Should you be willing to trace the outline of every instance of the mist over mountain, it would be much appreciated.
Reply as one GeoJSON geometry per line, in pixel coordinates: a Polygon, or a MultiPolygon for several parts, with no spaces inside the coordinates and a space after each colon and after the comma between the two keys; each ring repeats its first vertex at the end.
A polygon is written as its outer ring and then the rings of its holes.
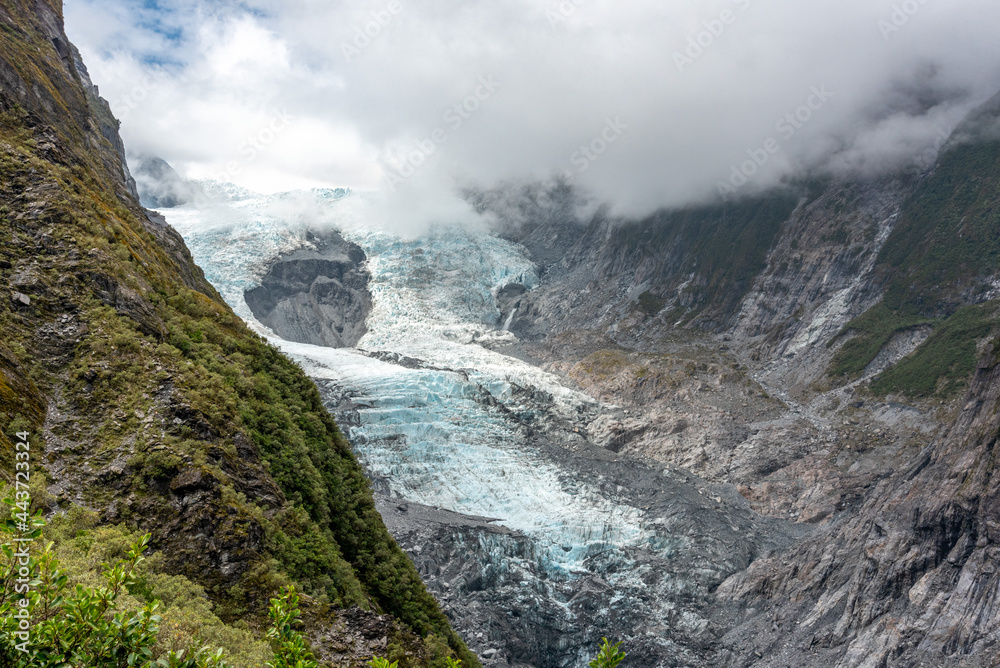
{"type": "MultiPolygon", "coordinates": [[[[35,511],[52,554],[16,567],[43,572],[53,557],[67,575],[28,579],[38,596],[0,596],[0,665],[99,664],[108,651],[146,668],[173,662],[195,667],[577,668],[618,665],[607,640],[623,643],[625,668],[991,668],[1000,664],[1000,233],[1000,73],[994,7],[974,0],[798,3],[745,0],[490,2],[375,0],[369,5],[268,0],[71,0],[43,0],[0,0],[0,286],[0,489],[30,469],[30,490],[0,526],[1,553],[10,558],[35,511]],[[110,594],[89,592],[96,578],[121,578],[110,594]],[[138,539],[150,559],[125,554],[138,539]]],[[[0,558],[5,587],[24,574],[0,558]]]]}
{"type": "Polygon", "coordinates": [[[165,161],[160,158],[148,156],[134,156],[130,159],[132,175],[135,179],[142,204],[152,209],[174,207],[194,201],[198,197],[206,197],[196,184],[185,180],[165,161]]]}
{"type": "MultiPolygon", "coordinates": [[[[994,45],[1000,19],[986,0],[924,1],[764,2],[741,0],[613,3],[608,0],[485,2],[376,2],[360,4],[262,1],[223,3],[172,0],[147,7],[125,1],[68,1],[67,19],[102,89],[123,122],[123,136],[133,151],[161,156],[187,177],[224,179],[264,192],[319,186],[385,190],[407,202],[415,193],[444,202],[459,187],[491,188],[501,181],[568,178],[620,213],[636,216],[717,198],[724,183],[740,195],[764,190],[787,179],[819,174],[880,173],[907,165],[925,166],[961,118],[1000,89],[1000,58],[994,45]]],[[[413,220],[455,216],[448,206],[424,208],[413,220]]]]}

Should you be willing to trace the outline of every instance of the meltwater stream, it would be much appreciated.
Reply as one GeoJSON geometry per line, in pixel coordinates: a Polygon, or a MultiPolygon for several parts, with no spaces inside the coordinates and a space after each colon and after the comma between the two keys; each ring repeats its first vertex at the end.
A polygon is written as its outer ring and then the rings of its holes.
{"type": "MultiPolygon", "coordinates": [[[[489,350],[480,344],[509,336],[495,304],[496,291],[512,281],[532,289],[540,280],[522,248],[484,232],[461,227],[442,228],[409,240],[379,230],[376,222],[361,219],[343,202],[359,196],[340,191],[320,191],[310,196],[311,206],[323,209],[323,219],[366,252],[373,306],[366,334],[354,349],[333,349],[283,340],[254,319],[242,295],[257,285],[268,263],[284,253],[309,246],[309,230],[316,225],[315,213],[306,221],[288,212],[293,195],[261,196],[230,190],[225,204],[170,209],[162,212],[184,237],[199,265],[234,310],[296,361],[319,383],[366,469],[386,498],[493,520],[509,534],[493,536],[463,534],[456,539],[470,553],[456,558],[487,564],[464,596],[485,600],[476,613],[445,600],[446,609],[471,646],[511,665],[569,668],[583,667],[596,639],[614,633],[633,636],[633,648],[646,653],[648,665],[684,665],[678,636],[702,634],[708,624],[691,601],[747,559],[746,549],[730,548],[738,529],[733,521],[721,520],[730,535],[714,536],[703,525],[716,510],[687,481],[671,482],[639,466],[584,459],[557,436],[580,443],[579,432],[605,408],[532,365],[489,350]],[[510,541],[530,544],[530,549],[516,551],[525,564],[512,568],[510,541]]],[[[435,545],[412,545],[396,535],[410,555],[435,553],[435,545]]],[[[449,567],[438,562],[454,557],[428,557],[427,578],[449,567]]]]}

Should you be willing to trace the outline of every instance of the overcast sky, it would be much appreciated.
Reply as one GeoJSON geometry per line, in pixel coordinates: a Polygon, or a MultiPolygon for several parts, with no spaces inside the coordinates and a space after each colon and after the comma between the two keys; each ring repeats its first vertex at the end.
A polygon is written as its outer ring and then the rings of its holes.
{"type": "Polygon", "coordinates": [[[433,197],[459,186],[564,176],[629,214],[764,188],[805,170],[887,170],[918,159],[940,142],[968,110],[1000,90],[1000,17],[995,0],[386,0],[343,2],[315,0],[65,0],[66,31],[82,52],[92,76],[122,122],[122,133],[130,152],[159,155],[190,177],[226,179],[264,192],[332,185],[433,197]]]}

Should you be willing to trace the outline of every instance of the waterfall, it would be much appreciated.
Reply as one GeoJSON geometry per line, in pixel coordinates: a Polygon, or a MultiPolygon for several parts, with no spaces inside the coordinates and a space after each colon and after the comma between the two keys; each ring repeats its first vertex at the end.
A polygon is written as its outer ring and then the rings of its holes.
{"type": "Polygon", "coordinates": [[[507,318],[503,327],[503,331],[509,331],[510,326],[518,311],[518,307],[515,306],[507,318]]]}

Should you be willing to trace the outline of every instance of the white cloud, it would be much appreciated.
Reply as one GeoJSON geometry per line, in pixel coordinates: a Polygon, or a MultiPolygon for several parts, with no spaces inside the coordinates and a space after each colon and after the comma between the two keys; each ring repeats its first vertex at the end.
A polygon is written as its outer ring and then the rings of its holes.
{"type": "Polygon", "coordinates": [[[1000,87],[1000,53],[994,48],[1000,17],[987,0],[771,0],[636,0],[626,3],[609,0],[411,0],[320,3],[315,0],[245,3],[172,0],[159,12],[122,0],[66,0],[67,28],[115,110],[124,117],[123,134],[131,150],[157,154],[192,174],[218,174],[238,162],[237,183],[271,191],[298,184],[386,188],[383,173],[408,155],[421,165],[397,192],[426,201],[437,192],[445,203],[454,185],[549,176],[570,171],[577,182],[625,212],[637,214],[715,196],[718,183],[773,138],[779,145],[744,187],[765,188],[807,168],[886,170],[925,152],[972,107],[1000,87]],[[834,94],[788,137],[775,124],[808,103],[813,88],[824,86],[834,94]],[[247,151],[247,138],[265,136],[276,113],[296,119],[256,151],[247,151]],[[612,144],[599,141],[609,119],[627,127],[612,144]],[[482,77],[503,84],[483,97],[482,77]],[[580,147],[588,147],[596,159],[578,160],[580,147]],[[420,160],[420,148],[435,148],[420,160]]]}

